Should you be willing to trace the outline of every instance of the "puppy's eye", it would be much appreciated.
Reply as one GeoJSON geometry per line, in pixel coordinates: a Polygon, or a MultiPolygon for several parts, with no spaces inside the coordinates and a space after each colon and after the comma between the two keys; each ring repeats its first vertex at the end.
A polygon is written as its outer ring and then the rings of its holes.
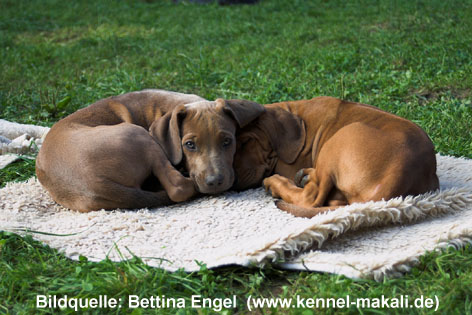
{"type": "Polygon", "coordinates": [[[224,146],[222,147],[227,147],[231,145],[232,141],[232,139],[230,138],[225,138],[222,145],[224,146]]]}
{"type": "Polygon", "coordinates": [[[190,140],[189,140],[184,143],[184,144],[187,149],[192,151],[196,149],[196,147],[195,142],[194,142],[190,140]]]}

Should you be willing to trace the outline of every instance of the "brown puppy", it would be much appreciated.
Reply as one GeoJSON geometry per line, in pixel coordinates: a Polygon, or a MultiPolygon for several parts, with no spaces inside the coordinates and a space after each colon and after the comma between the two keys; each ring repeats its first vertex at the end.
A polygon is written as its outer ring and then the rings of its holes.
{"type": "Polygon", "coordinates": [[[199,191],[206,193],[219,193],[231,187],[234,177],[231,165],[235,149],[234,136],[237,128],[244,126],[263,112],[264,108],[256,103],[239,100],[218,100],[211,102],[197,96],[159,90],[143,90],[101,100],[64,118],[53,126],[46,137],[36,160],[36,172],[39,180],[56,202],[66,207],[84,212],[101,209],[128,208],[138,208],[152,206],[160,206],[189,199],[199,191]],[[184,177],[172,164],[177,165],[183,158],[192,178],[184,177]],[[148,189],[150,178],[157,178],[158,185],[148,189]],[[191,140],[198,145],[191,149],[191,140]]]}
{"type": "Polygon", "coordinates": [[[242,189],[259,185],[263,178],[275,174],[263,180],[263,185],[274,197],[283,199],[286,203],[280,202],[278,207],[297,216],[311,217],[321,212],[335,209],[340,206],[358,202],[386,200],[399,196],[415,195],[438,189],[439,183],[436,173],[436,160],[433,144],[425,132],[412,122],[368,105],[344,101],[331,97],[319,97],[309,100],[285,102],[266,105],[266,112],[241,131],[238,136],[238,148],[235,157],[234,166],[238,181],[235,185],[235,189],[242,189]],[[295,178],[294,182],[288,178],[295,178]]]}

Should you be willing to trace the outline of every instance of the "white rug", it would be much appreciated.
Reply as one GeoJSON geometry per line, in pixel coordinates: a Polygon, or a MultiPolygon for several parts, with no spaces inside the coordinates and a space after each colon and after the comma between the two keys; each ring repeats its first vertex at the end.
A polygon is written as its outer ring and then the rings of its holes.
{"type": "Polygon", "coordinates": [[[0,230],[11,231],[24,235],[29,229],[33,237],[59,250],[72,259],[78,259],[81,254],[96,262],[106,257],[118,261],[135,255],[142,258],[147,264],[169,270],[183,268],[188,271],[198,270],[200,261],[210,268],[234,264],[245,266],[271,264],[287,269],[321,271],[341,274],[355,278],[370,278],[381,280],[385,276],[400,276],[418,262],[418,257],[426,252],[447,246],[461,246],[472,239],[472,160],[438,156],[438,171],[442,191],[415,197],[401,198],[380,202],[351,205],[310,219],[296,218],[276,208],[271,197],[265,194],[262,189],[249,190],[241,193],[229,192],[219,196],[202,198],[168,207],[130,211],[101,211],[84,214],[68,210],[54,203],[46,192],[35,179],[20,183],[10,183],[0,191],[0,230]],[[66,236],[50,235],[46,233],[61,234],[66,236]]]}
{"type": "Polygon", "coordinates": [[[0,118],[0,170],[19,159],[21,155],[26,155],[30,153],[34,153],[39,150],[43,140],[50,128],[40,126],[14,123],[0,118]]]}

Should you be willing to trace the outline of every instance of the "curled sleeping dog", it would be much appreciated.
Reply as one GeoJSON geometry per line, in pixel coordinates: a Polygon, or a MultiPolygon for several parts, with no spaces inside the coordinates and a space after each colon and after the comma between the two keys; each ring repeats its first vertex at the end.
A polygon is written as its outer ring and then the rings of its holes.
{"type": "Polygon", "coordinates": [[[127,209],[166,205],[172,202],[186,201],[199,192],[211,194],[225,191],[232,186],[234,178],[232,166],[236,146],[235,132],[262,113],[264,109],[262,105],[244,100],[226,100],[207,101],[199,96],[158,90],[145,90],[104,99],[74,113],[56,123],[47,134],[36,160],[36,173],[39,180],[56,202],[68,208],[84,212],[101,209],[127,209]],[[189,172],[189,177],[185,177],[176,169],[176,165],[181,165],[189,172]]]}
{"type": "Polygon", "coordinates": [[[238,180],[234,188],[243,189],[260,185],[262,181],[265,188],[273,197],[280,198],[286,202],[278,202],[278,207],[296,216],[311,217],[321,212],[332,210],[344,205],[359,202],[386,200],[399,196],[415,195],[439,189],[439,182],[436,173],[436,160],[433,144],[425,132],[412,122],[368,105],[344,101],[331,97],[317,97],[310,100],[292,101],[265,105],[266,112],[240,131],[237,137],[238,146],[234,161],[235,172],[238,180]]]}

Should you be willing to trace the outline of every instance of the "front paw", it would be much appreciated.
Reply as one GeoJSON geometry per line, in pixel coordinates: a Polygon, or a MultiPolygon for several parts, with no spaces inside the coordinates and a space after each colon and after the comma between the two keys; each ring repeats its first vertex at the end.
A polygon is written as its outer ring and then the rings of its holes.
{"type": "Polygon", "coordinates": [[[263,186],[266,192],[270,195],[275,198],[280,198],[279,194],[277,192],[277,182],[280,180],[277,178],[281,176],[276,174],[263,180],[263,186]]]}

